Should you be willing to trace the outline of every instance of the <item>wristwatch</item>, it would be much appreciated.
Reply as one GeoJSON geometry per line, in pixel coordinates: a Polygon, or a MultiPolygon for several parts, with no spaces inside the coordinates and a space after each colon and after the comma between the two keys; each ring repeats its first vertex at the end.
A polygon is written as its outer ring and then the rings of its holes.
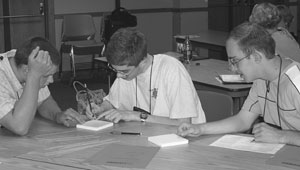
{"type": "Polygon", "coordinates": [[[148,117],[148,114],[145,112],[140,112],[140,118],[142,122],[145,122],[148,117]]]}

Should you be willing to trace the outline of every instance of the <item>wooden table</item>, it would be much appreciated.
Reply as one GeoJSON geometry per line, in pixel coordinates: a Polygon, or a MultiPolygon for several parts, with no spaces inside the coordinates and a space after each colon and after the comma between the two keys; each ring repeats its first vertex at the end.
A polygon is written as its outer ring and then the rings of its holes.
{"type": "MultiPolygon", "coordinates": [[[[223,60],[227,60],[227,56],[225,46],[226,40],[228,37],[228,32],[217,31],[211,30],[203,30],[205,31],[201,31],[194,35],[190,35],[190,40],[192,44],[193,48],[198,47],[204,48],[209,50],[209,58],[219,59],[223,60]]],[[[177,43],[183,43],[185,39],[185,35],[178,35],[174,36],[177,43]]]]}
{"type": "MultiPolygon", "coordinates": [[[[189,72],[192,79],[197,90],[207,90],[219,92],[231,96],[233,100],[233,113],[236,114],[241,108],[247,96],[252,84],[223,84],[215,78],[219,75],[226,74],[234,74],[229,70],[229,66],[227,61],[220,60],[214,59],[204,59],[202,60],[192,61],[190,65],[185,65],[189,72]]],[[[183,55],[175,52],[168,52],[164,54],[166,54],[176,58],[178,58],[183,55]]]]}
{"type": "MultiPolygon", "coordinates": [[[[0,169],[11,170],[25,170],[50,169],[69,170],[88,169],[123,170],[128,168],[120,168],[111,166],[97,165],[89,165],[83,161],[112,143],[139,146],[156,146],[146,140],[150,136],[171,133],[176,133],[178,127],[174,126],[137,122],[129,122],[116,124],[112,127],[98,132],[92,132],[80,130],[73,128],[66,128],[62,126],[54,124],[43,119],[36,118],[27,136],[21,137],[13,135],[4,129],[0,130],[1,139],[0,146],[0,169]],[[40,159],[40,161],[21,158],[23,154],[34,151],[39,152],[44,151],[49,152],[50,148],[57,147],[68,144],[69,146],[86,142],[92,142],[99,139],[99,142],[110,141],[105,144],[59,155],[60,156],[49,156],[48,159],[40,159]],[[142,136],[119,135],[113,135],[109,133],[113,130],[121,130],[126,131],[137,131],[142,133],[142,136]]],[[[189,138],[189,144],[180,146],[161,148],[150,162],[146,168],[148,170],[189,170],[228,169],[259,170],[287,170],[287,168],[278,166],[269,165],[265,163],[273,155],[233,150],[209,146],[209,144],[218,139],[222,135],[213,135],[209,136],[203,136],[195,138],[189,138]]]]}
{"type": "Polygon", "coordinates": [[[229,71],[228,67],[228,63],[224,61],[220,60],[212,59],[207,59],[205,60],[201,60],[192,62],[188,69],[194,83],[196,89],[203,90],[208,90],[222,93],[231,96],[233,100],[233,112],[234,114],[238,113],[247,97],[252,84],[223,84],[218,80],[215,78],[219,75],[226,74],[233,74],[229,71]]]}

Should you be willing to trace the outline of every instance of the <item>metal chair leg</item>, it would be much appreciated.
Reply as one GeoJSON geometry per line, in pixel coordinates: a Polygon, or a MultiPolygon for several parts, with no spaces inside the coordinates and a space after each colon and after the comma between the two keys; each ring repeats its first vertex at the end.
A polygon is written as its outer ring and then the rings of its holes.
{"type": "Polygon", "coordinates": [[[70,63],[71,67],[72,75],[70,79],[70,80],[71,85],[76,78],[76,72],[75,61],[75,57],[73,49],[73,45],[71,48],[70,57],[70,63]]]}
{"type": "Polygon", "coordinates": [[[61,80],[62,76],[62,72],[63,60],[63,52],[61,47],[60,52],[60,58],[61,56],[60,60],[59,71],[59,77],[61,80]]]}
{"type": "Polygon", "coordinates": [[[108,91],[110,91],[111,83],[111,77],[109,73],[108,75],[108,91]]]}
{"type": "Polygon", "coordinates": [[[71,58],[72,66],[73,78],[77,77],[76,76],[76,72],[75,59],[73,48],[73,47],[72,45],[71,52],[71,58]]]}

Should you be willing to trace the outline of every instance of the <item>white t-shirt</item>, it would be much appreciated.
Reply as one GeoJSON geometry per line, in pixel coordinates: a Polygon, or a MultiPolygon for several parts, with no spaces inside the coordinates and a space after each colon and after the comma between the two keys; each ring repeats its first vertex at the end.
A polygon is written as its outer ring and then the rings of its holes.
{"type": "MultiPolygon", "coordinates": [[[[0,62],[0,119],[2,118],[11,111],[14,107],[15,103],[21,96],[23,92],[23,87],[17,79],[13,71],[9,62],[9,57],[14,57],[16,50],[12,50],[5,53],[0,54],[3,58],[0,62]]],[[[47,86],[41,89],[40,88],[38,99],[38,104],[40,104],[46,99],[50,96],[50,92],[47,86]]]]}
{"type": "Polygon", "coordinates": [[[136,106],[150,112],[150,94],[151,96],[151,114],[156,116],[167,117],[171,119],[192,118],[192,123],[202,123],[206,121],[205,115],[191,78],[184,66],[175,58],[162,54],[154,55],[153,67],[151,76],[151,66],[143,73],[137,76],[137,78],[130,81],[125,80],[121,78],[116,79],[113,84],[108,95],[104,100],[108,100],[115,108],[122,110],[132,110],[134,106],[136,106]],[[150,76],[151,78],[151,95],[150,92],[150,76]]]}

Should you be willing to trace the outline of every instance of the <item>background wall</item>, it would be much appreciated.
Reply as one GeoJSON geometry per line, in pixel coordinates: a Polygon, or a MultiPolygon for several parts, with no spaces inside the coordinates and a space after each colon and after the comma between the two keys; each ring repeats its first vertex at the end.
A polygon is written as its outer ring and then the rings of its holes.
{"type": "MultiPolygon", "coordinates": [[[[296,35],[297,33],[297,27],[298,23],[297,14],[297,7],[298,9],[297,5],[293,6],[290,6],[289,8],[292,13],[294,17],[293,22],[292,22],[290,27],[290,31],[295,33],[296,35]]],[[[291,0],[289,1],[294,3],[294,4],[298,3],[297,0],[291,0]]]]}
{"type": "Polygon", "coordinates": [[[93,15],[94,20],[97,32],[96,35],[96,39],[100,41],[100,30],[101,22],[100,22],[102,18],[103,12],[107,12],[111,11],[115,8],[115,4],[113,0],[54,0],[54,5],[55,23],[56,45],[59,50],[60,46],[61,37],[62,29],[62,25],[63,17],[64,15],[75,14],[89,14],[93,15]]]}
{"type": "MultiPolygon", "coordinates": [[[[2,33],[3,32],[4,34],[4,29],[3,24],[4,22],[2,18],[0,21],[0,33],[2,33]]],[[[1,54],[3,52],[5,52],[5,50],[4,45],[0,45],[0,50],[1,54]]],[[[0,36],[0,42],[5,42],[4,37],[5,36],[0,36]]],[[[3,16],[3,10],[0,10],[0,16],[3,16]]],[[[3,9],[2,3],[0,3],[0,9],[3,9]]]]}
{"type": "MultiPolygon", "coordinates": [[[[179,34],[195,34],[200,31],[208,29],[208,0],[120,0],[120,6],[125,8],[130,11],[133,15],[137,16],[138,23],[137,28],[143,32],[146,36],[148,41],[148,46],[150,54],[162,53],[167,51],[176,50],[175,42],[173,36],[179,34]]],[[[115,0],[54,0],[55,32],[56,45],[58,49],[60,48],[61,32],[63,16],[65,15],[78,14],[90,14],[93,16],[96,28],[97,29],[96,40],[100,41],[100,35],[101,21],[104,14],[109,14],[116,8],[115,0]]],[[[288,4],[295,17],[290,29],[297,34],[297,0],[290,0],[288,4]]],[[[63,70],[69,70],[69,57],[63,57],[63,70]]],[[[202,55],[207,56],[207,51],[203,49],[200,51],[202,55]]],[[[218,18],[221,22],[223,18],[218,18]]],[[[80,60],[85,60],[83,56],[80,60]]],[[[228,1],[219,1],[223,3],[228,1]]]]}
{"type": "MultiPolygon", "coordinates": [[[[137,16],[138,23],[137,28],[147,36],[149,52],[153,54],[160,53],[173,50],[174,46],[174,40],[173,36],[177,34],[192,34],[196,33],[200,30],[207,29],[207,9],[206,11],[207,3],[203,0],[128,0],[124,1],[120,1],[120,5],[130,11],[133,15],[137,16]]],[[[111,13],[115,8],[115,1],[111,0],[54,0],[54,4],[56,45],[59,50],[60,46],[63,15],[66,15],[84,13],[92,15],[97,29],[96,39],[100,41],[100,28],[102,15],[111,13]]],[[[64,56],[63,63],[63,70],[69,70],[69,58],[64,56]]],[[[80,60],[86,60],[82,56],[80,60]]]]}

